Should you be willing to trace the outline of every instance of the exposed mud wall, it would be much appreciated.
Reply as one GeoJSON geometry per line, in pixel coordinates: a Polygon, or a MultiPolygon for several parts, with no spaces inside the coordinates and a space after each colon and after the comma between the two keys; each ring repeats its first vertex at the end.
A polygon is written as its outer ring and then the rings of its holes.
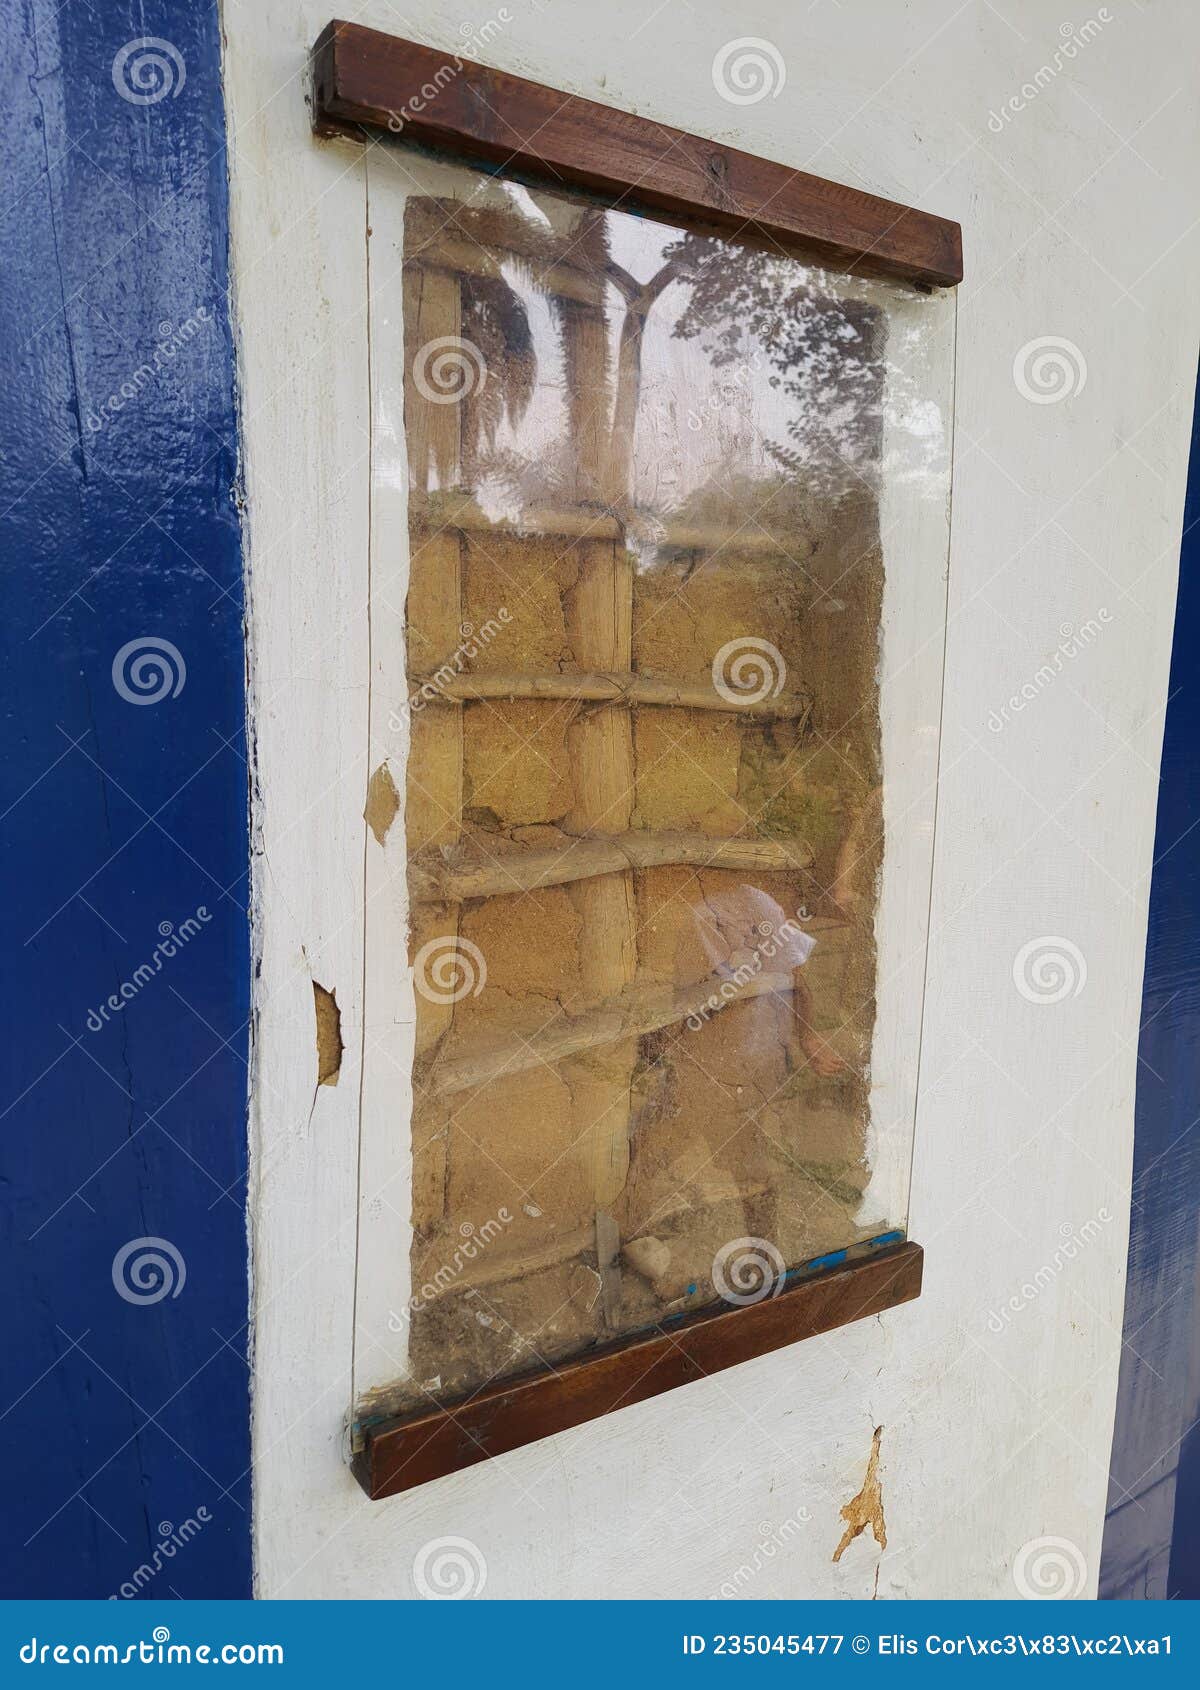
{"type": "MultiPolygon", "coordinates": [[[[850,486],[814,469],[807,479],[755,455],[689,493],[674,492],[647,528],[630,490],[681,481],[693,446],[679,417],[639,409],[669,364],[671,324],[689,340],[687,287],[625,283],[617,302],[583,260],[619,241],[594,214],[539,195],[560,236],[512,211],[416,197],[407,203],[404,295],[409,347],[405,408],[414,496],[407,638],[414,711],[406,806],[417,1017],[413,1285],[434,1287],[415,1307],[408,1337],[412,1385],[372,1397],[375,1408],[425,1402],[570,1354],[721,1294],[721,1249],[747,1237],[789,1267],[870,1236],[857,1217],[864,1186],[873,993],[875,888],[882,847],[877,667],[882,580],[877,505],[862,474],[850,486]],[[786,872],[670,863],[522,890],[522,857],[628,835],[779,844],[786,872]],[[570,676],[622,673],[708,694],[725,667],[731,683],[711,708],[591,703],[560,695],[570,676]],[[456,861],[507,866],[513,888],[452,904],[427,892],[449,850],[456,861]],[[749,717],[739,712],[740,663],[774,695],[805,689],[804,715],[749,717]],[[453,682],[490,675],[543,680],[545,697],[456,697],[453,682]],[[479,516],[500,481],[523,512],[490,524],[479,516]],[[740,989],[762,971],[779,976],[775,990],[743,998],[740,989]],[[431,979],[433,954],[461,974],[431,979]],[[503,1236],[476,1236],[504,1210],[503,1236]],[[688,525],[704,544],[672,543],[688,525]]],[[[829,305],[812,331],[855,347],[854,444],[878,437],[882,324],[871,310],[842,317],[829,305]]],[[[717,252],[718,285],[707,279],[708,248],[690,258],[719,300],[739,284],[735,253],[717,252]]]]}

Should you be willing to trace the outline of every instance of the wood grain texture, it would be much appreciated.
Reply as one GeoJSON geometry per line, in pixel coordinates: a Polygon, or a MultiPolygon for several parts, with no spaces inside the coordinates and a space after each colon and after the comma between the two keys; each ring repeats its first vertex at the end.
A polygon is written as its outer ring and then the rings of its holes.
{"type": "Polygon", "coordinates": [[[413,142],[452,150],[459,156],[502,165],[552,186],[581,189],[609,198],[625,198],[668,216],[802,250],[839,267],[934,285],[956,285],[962,278],[961,230],[958,224],[621,111],[356,24],[335,20],[325,27],[313,49],[314,126],[319,134],[353,133],[361,127],[389,129],[413,142]]]}
{"type": "Polygon", "coordinates": [[[872,1315],[919,1296],[924,1255],[919,1245],[908,1242],[879,1254],[796,1283],[776,1297],[738,1309],[709,1310],[598,1352],[572,1365],[488,1388],[456,1405],[366,1429],[364,1446],[354,1459],[355,1476],[373,1501],[393,1495],[636,1403],[798,1341],[872,1315]]]}

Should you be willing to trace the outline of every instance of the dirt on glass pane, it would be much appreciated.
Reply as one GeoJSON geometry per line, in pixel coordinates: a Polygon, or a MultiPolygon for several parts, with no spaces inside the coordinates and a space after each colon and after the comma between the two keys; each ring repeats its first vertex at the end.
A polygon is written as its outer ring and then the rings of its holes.
{"type": "Polygon", "coordinates": [[[883,570],[878,526],[889,320],[881,284],[847,283],[791,258],[462,172],[470,193],[409,197],[404,226],[405,424],[409,451],[411,566],[407,634],[411,744],[405,798],[415,986],[413,1296],[408,1349],[414,1405],[575,1355],[682,1311],[771,1294],[786,1271],[881,1232],[877,1214],[864,1226],[877,886],[883,854],[878,681],[883,570]]]}

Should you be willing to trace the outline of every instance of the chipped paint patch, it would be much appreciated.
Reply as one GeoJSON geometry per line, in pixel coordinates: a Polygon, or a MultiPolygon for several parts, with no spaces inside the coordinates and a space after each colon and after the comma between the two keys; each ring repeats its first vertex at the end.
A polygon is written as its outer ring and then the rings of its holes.
{"type": "Polygon", "coordinates": [[[383,845],[400,807],[399,795],[386,760],[372,774],[368,787],[364,818],[379,845],[383,845]]]}
{"type": "Polygon", "coordinates": [[[869,1526],[880,1549],[886,1548],[887,1541],[881,1485],[879,1475],[880,1449],[883,1427],[879,1426],[875,1428],[867,1469],[862,1488],[841,1510],[841,1517],[848,1523],[832,1558],[836,1564],[846,1549],[869,1526]]]}
{"type": "Polygon", "coordinates": [[[315,1009],[318,1070],[317,1085],[337,1085],[344,1047],[341,1035],[341,1017],[334,993],[313,980],[313,988],[315,1009]]]}

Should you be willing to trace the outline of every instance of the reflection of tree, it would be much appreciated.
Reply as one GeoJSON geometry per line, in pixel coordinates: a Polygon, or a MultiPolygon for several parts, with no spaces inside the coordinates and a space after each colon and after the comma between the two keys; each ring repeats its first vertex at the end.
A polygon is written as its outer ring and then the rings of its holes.
{"type": "Polygon", "coordinates": [[[883,312],[867,300],[836,295],[820,273],[787,258],[700,234],[683,233],[663,250],[653,274],[643,283],[611,255],[612,212],[543,197],[535,218],[517,201],[483,206],[438,199],[410,202],[410,261],[455,264],[433,254],[447,242],[466,257],[461,265],[462,336],[479,348],[488,376],[464,401],[461,468],[467,486],[487,480],[510,488],[522,502],[550,496],[599,505],[631,523],[633,457],[642,391],[642,357],[647,320],[671,284],[681,282],[682,307],[669,330],[675,339],[700,343],[712,365],[749,393],[762,378],[787,398],[782,438],[766,438],[762,445],[786,475],[798,479],[810,501],[873,488],[881,447],[884,398],[883,312]],[[560,359],[566,418],[565,438],[497,447],[502,421],[518,431],[537,386],[560,359]],[[540,348],[530,318],[531,294],[543,301],[554,328],[555,346],[540,348]]]}
{"type": "Polygon", "coordinates": [[[839,492],[868,480],[880,448],[883,389],[880,310],[864,301],[836,297],[821,286],[821,277],[789,259],[751,249],[735,247],[713,237],[685,233],[664,255],[688,290],[687,303],[672,331],[676,339],[701,341],[716,368],[739,367],[762,350],[774,371],[767,379],[791,400],[786,442],[767,441],[768,450],[787,471],[804,478],[813,490],[839,492]]]}

